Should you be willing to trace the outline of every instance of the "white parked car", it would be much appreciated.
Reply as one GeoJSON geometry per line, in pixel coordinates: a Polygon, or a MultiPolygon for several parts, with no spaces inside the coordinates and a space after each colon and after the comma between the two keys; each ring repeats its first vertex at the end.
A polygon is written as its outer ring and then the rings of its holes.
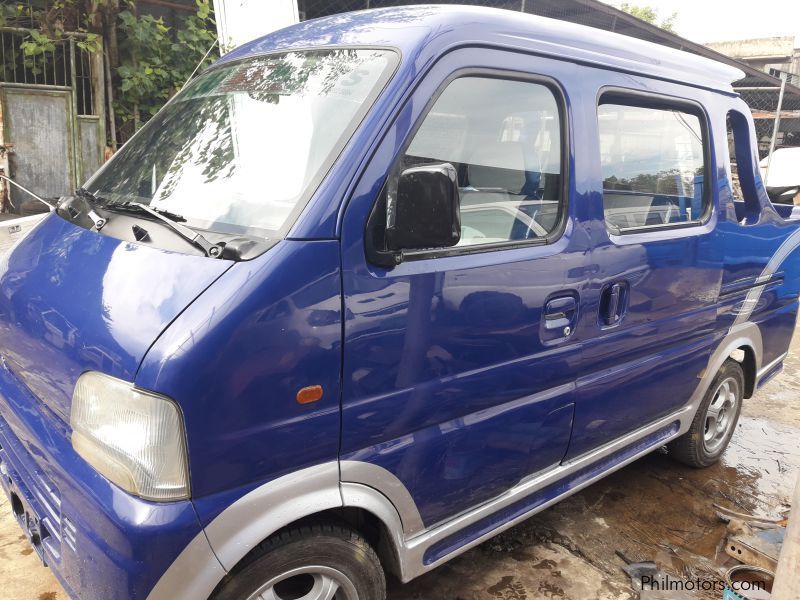
{"type": "Polygon", "coordinates": [[[786,204],[800,204],[800,146],[791,148],[781,148],[774,151],[769,169],[769,182],[766,175],[768,158],[764,158],[759,164],[762,178],[770,198],[774,202],[786,204]]]}

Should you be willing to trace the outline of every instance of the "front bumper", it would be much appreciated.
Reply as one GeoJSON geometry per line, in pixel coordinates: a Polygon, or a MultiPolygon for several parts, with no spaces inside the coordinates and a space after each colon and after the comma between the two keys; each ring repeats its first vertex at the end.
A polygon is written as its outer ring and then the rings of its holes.
{"type": "Polygon", "coordinates": [[[0,365],[0,485],[8,496],[17,520],[41,559],[50,567],[71,597],[104,600],[146,598],[158,580],[184,548],[202,530],[191,502],[153,503],[130,496],[100,476],[72,450],[67,425],[50,411],[4,365],[0,365]]]}

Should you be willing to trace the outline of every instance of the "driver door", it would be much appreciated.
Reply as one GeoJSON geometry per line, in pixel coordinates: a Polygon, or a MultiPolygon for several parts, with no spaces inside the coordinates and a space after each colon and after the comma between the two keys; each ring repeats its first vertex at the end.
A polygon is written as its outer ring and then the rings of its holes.
{"type": "Polygon", "coordinates": [[[575,380],[584,328],[582,304],[587,263],[592,259],[580,221],[569,213],[567,174],[569,169],[567,101],[558,79],[572,77],[572,65],[489,50],[464,50],[452,54],[431,71],[401,111],[369,165],[344,215],[342,238],[345,317],[342,461],[365,461],[389,471],[410,493],[427,527],[503,493],[525,477],[560,464],[568,446],[573,418],[575,380]],[[374,219],[385,219],[385,191],[397,173],[407,167],[442,162],[453,164],[458,173],[461,201],[461,240],[457,246],[408,253],[399,264],[387,268],[370,261],[371,244],[380,244],[380,232],[364,234],[374,219]],[[462,58],[485,68],[458,72],[462,58]]]}

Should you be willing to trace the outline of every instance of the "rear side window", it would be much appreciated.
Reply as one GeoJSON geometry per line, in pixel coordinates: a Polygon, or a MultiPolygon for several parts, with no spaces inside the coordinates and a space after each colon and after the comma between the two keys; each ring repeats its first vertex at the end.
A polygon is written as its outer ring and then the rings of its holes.
{"type": "Polygon", "coordinates": [[[605,219],[609,230],[617,234],[641,229],[700,224],[707,214],[710,202],[707,184],[707,177],[705,129],[700,114],[682,108],[656,105],[637,105],[626,100],[613,97],[601,100],[598,113],[605,219]]]}
{"type": "Polygon", "coordinates": [[[761,212],[754,175],[758,167],[753,160],[749,123],[745,115],[736,110],[731,110],[727,117],[727,127],[729,156],[727,165],[730,171],[730,188],[733,196],[737,219],[741,225],[750,225],[758,222],[761,212]]]}
{"type": "Polygon", "coordinates": [[[541,83],[474,76],[467,76],[452,81],[441,94],[415,134],[396,172],[413,166],[443,162],[451,163],[457,170],[460,190],[462,231],[459,247],[543,240],[557,228],[562,212],[562,135],[559,103],[550,87],[541,83]]]}

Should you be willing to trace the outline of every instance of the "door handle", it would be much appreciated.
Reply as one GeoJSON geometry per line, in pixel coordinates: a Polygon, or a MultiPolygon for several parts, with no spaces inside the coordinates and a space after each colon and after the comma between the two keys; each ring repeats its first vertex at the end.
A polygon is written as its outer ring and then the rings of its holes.
{"type": "Polygon", "coordinates": [[[607,315],[607,320],[610,322],[615,322],[619,319],[619,315],[618,311],[621,293],[621,286],[619,283],[615,283],[610,287],[609,298],[609,303],[607,315]]]}
{"type": "Polygon", "coordinates": [[[544,326],[546,330],[564,329],[572,326],[577,309],[578,303],[576,298],[572,296],[565,296],[552,299],[547,302],[544,312],[544,326]]]}
{"type": "Polygon", "coordinates": [[[617,282],[605,287],[601,295],[600,310],[600,316],[601,324],[605,326],[614,326],[620,322],[625,312],[627,304],[627,285],[622,282],[617,282]]]}

